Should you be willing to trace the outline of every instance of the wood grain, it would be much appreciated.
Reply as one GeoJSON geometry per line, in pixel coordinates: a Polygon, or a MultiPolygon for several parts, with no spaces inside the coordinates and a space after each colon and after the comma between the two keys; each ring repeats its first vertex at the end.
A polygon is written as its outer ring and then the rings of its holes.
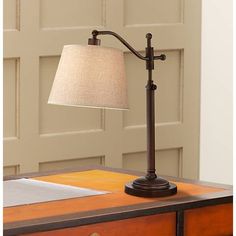
{"type": "Polygon", "coordinates": [[[233,204],[222,204],[220,205],[214,206],[210,206],[194,209],[186,210],[185,213],[185,224],[184,222],[185,234],[183,235],[190,236],[200,236],[198,235],[205,236],[226,236],[233,235],[233,204]]]}
{"type": "Polygon", "coordinates": [[[175,227],[176,222],[175,221],[175,213],[168,213],[164,214],[160,214],[151,216],[143,217],[139,217],[132,219],[122,220],[104,223],[95,224],[86,226],[76,227],[50,231],[30,234],[25,234],[28,236],[69,236],[67,235],[74,236],[89,236],[94,234],[92,233],[98,233],[93,235],[108,236],[148,236],[152,235],[167,236],[171,236],[175,235],[176,228],[175,227]]]}

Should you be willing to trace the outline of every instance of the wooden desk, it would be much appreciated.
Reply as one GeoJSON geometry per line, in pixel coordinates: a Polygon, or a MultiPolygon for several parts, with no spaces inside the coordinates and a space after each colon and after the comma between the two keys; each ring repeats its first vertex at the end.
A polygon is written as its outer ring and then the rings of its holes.
{"type": "Polygon", "coordinates": [[[70,199],[43,203],[4,208],[4,235],[57,236],[124,236],[172,236],[176,235],[195,236],[220,236],[233,234],[232,223],[232,190],[230,186],[193,181],[174,178],[168,178],[177,184],[178,188],[178,193],[174,196],[159,198],[141,198],[128,195],[123,192],[125,183],[134,179],[142,173],[137,172],[97,167],[89,167],[72,170],[53,172],[36,173],[25,175],[6,177],[5,180],[26,177],[51,182],[96,189],[111,191],[112,193],[104,195],[70,199]]]}

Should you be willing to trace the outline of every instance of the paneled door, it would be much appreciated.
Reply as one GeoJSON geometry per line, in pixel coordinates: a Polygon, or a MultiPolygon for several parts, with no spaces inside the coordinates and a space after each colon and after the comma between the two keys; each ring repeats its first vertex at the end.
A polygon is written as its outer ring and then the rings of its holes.
{"type": "Polygon", "coordinates": [[[91,164],[96,164],[129,169],[146,170],[146,136],[145,113],[145,87],[147,75],[144,62],[138,59],[133,55],[118,41],[110,36],[101,36],[103,45],[123,49],[125,54],[126,72],[128,81],[129,111],[120,111],[97,109],[78,108],[48,105],[47,101],[63,45],[68,44],[85,44],[93,29],[114,31],[120,34],[138,50],[143,53],[146,46],[145,34],[150,31],[153,35],[153,44],[156,54],[165,53],[168,59],[163,62],[159,61],[155,63],[154,79],[158,87],[156,94],[156,164],[159,174],[191,178],[198,178],[199,146],[200,42],[201,0],[39,0],[4,0],[4,163],[5,174],[13,174],[36,171],[40,171],[91,164]]]}

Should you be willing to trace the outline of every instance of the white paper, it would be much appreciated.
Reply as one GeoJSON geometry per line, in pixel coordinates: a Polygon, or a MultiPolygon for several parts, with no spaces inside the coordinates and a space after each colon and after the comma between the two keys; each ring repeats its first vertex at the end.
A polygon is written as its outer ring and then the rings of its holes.
{"type": "Polygon", "coordinates": [[[74,198],[83,197],[95,195],[100,195],[110,193],[106,191],[100,191],[84,188],[67,185],[52,183],[31,179],[22,178],[22,179],[13,180],[5,181],[3,183],[3,206],[6,207],[44,202],[74,198]]]}

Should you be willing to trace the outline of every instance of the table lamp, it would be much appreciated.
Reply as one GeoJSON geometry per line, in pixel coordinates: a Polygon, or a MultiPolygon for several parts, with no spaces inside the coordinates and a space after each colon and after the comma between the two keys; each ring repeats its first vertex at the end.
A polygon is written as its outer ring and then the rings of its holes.
{"type": "Polygon", "coordinates": [[[99,31],[95,30],[91,32],[93,37],[88,39],[88,45],[84,46],[80,45],[65,45],[63,49],[49,98],[48,104],[84,107],[115,109],[128,109],[127,88],[125,75],[124,56],[122,51],[117,49],[100,46],[101,40],[96,37],[99,35],[112,35],[122,43],[135,55],[140,59],[146,62],[146,68],[148,72],[148,78],[146,88],[146,111],[147,133],[147,171],[146,175],[135,180],[125,185],[125,192],[128,194],[143,197],[160,197],[172,195],[177,193],[177,186],[162,178],[157,176],[155,166],[155,115],[154,98],[156,87],[152,79],[152,72],[155,60],[165,60],[166,56],[163,54],[155,57],[153,48],[151,45],[152,33],[146,33],[147,44],[145,57],[137,51],[126,41],[122,37],[116,33],[111,31],[99,31]]]}

